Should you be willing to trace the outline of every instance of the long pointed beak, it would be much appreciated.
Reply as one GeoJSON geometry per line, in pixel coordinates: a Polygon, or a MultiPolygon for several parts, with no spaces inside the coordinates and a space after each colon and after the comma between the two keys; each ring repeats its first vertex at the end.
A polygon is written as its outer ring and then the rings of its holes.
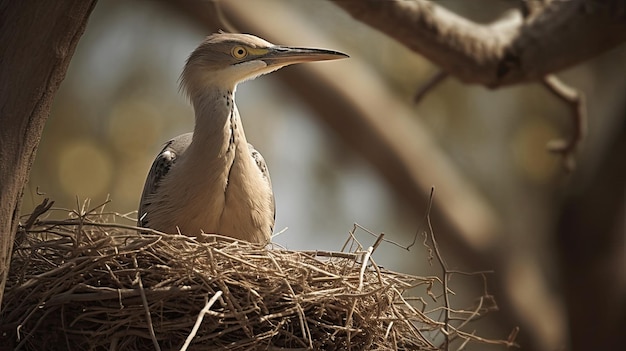
{"type": "Polygon", "coordinates": [[[336,51],[322,49],[304,48],[279,46],[275,46],[270,48],[268,53],[263,56],[261,60],[265,61],[268,66],[284,66],[297,63],[340,59],[350,57],[346,54],[336,51]]]}

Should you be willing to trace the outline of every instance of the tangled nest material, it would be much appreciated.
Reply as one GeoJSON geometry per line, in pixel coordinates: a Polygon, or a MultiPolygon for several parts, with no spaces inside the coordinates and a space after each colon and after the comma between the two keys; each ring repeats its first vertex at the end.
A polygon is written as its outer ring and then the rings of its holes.
{"type": "MultiPolygon", "coordinates": [[[[1,317],[0,345],[12,345],[12,349],[41,350],[43,344],[47,350],[401,350],[441,350],[442,332],[463,342],[473,341],[513,345],[512,341],[491,341],[464,332],[431,316],[441,316],[441,312],[429,311],[423,298],[409,299],[408,292],[421,288],[435,299],[431,289],[442,281],[436,277],[419,277],[385,270],[376,265],[371,256],[373,249],[365,250],[359,245],[347,252],[313,252],[268,248],[215,235],[206,235],[201,242],[188,236],[164,234],[104,221],[111,218],[101,213],[88,212],[76,213],[65,220],[29,220],[17,235],[1,317]]],[[[479,307],[473,314],[478,316],[487,309],[479,307]]]]}

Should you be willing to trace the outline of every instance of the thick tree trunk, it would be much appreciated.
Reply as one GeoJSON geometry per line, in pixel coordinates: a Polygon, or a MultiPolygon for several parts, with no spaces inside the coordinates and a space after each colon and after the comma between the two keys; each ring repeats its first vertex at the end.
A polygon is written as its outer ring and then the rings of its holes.
{"type": "Polygon", "coordinates": [[[0,0],[0,73],[0,309],[7,276],[13,242],[18,223],[18,212],[24,187],[28,179],[31,165],[55,94],[65,74],[76,45],[84,30],[88,18],[97,0],[16,1],[12,0],[0,0]]]}

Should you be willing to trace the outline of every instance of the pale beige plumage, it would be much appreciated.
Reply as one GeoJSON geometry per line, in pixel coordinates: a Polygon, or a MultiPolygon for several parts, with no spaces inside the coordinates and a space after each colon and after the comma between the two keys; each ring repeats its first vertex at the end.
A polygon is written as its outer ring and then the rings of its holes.
{"type": "Polygon", "coordinates": [[[196,236],[202,232],[220,234],[252,242],[266,243],[270,240],[274,224],[274,199],[269,175],[264,159],[247,141],[235,102],[235,92],[238,83],[295,63],[343,58],[348,56],[335,51],[277,46],[255,36],[240,34],[218,33],[210,36],[190,55],[182,74],[181,87],[190,99],[195,110],[195,127],[193,132],[176,137],[168,142],[153,163],[146,181],[140,202],[138,225],[169,233],[180,232],[185,235],[196,236]]]}

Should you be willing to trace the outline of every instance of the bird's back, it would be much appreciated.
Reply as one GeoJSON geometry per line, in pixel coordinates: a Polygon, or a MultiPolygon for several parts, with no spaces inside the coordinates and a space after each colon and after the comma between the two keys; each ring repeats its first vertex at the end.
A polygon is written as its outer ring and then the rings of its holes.
{"type": "Polygon", "coordinates": [[[193,137],[193,133],[187,133],[178,136],[168,141],[153,162],[146,179],[140,201],[139,205],[138,220],[138,226],[143,227],[150,227],[147,218],[147,210],[153,202],[151,198],[157,191],[160,184],[169,172],[179,156],[183,154],[191,143],[193,137]]]}

